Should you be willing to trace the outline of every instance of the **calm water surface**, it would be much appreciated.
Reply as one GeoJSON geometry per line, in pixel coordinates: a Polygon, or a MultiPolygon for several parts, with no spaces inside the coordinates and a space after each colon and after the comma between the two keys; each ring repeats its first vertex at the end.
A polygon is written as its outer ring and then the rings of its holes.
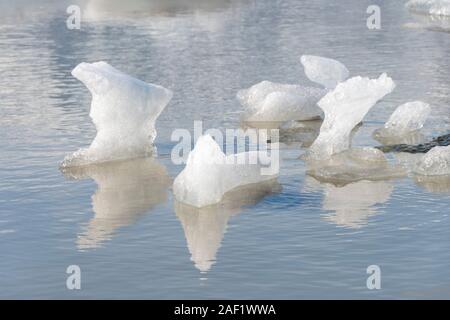
{"type": "Polygon", "coordinates": [[[101,0],[81,3],[85,17],[79,30],[68,30],[65,25],[67,4],[62,1],[0,1],[0,297],[7,298],[440,298],[450,298],[450,180],[418,181],[412,177],[375,182],[363,181],[339,187],[319,182],[305,175],[306,166],[299,158],[303,150],[295,140],[282,145],[280,177],[273,193],[201,210],[193,210],[174,202],[171,187],[172,181],[183,168],[170,162],[171,133],[174,128],[192,129],[194,120],[203,120],[205,128],[239,128],[241,108],[235,98],[236,91],[263,80],[308,84],[299,61],[301,53],[328,56],[342,61],[354,75],[376,76],[386,71],[396,82],[398,87],[372,110],[355,136],[354,145],[377,145],[371,135],[399,104],[416,99],[432,103],[433,111],[423,135],[431,136],[450,131],[450,33],[441,28],[422,28],[417,26],[418,19],[405,10],[402,1],[380,1],[383,29],[373,32],[366,27],[366,9],[373,1],[360,0],[332,1],[225,1],[161,2],[131,1],[128,9],[118,6],[106,15],[101,0]],[[69,73],[79,62],[105,60],[117,68],[146,81],[160,84],[174,91],[174,98],[158,120],[157,158],[136,160],[61,172],[58,165],[65,155],[89,144],[96,132],[89,116],[90,93],[69,73]],[[372,292],[366,288],[366,268],[374,263],[382,268],[382,290],[372,292]],[[66,267],[79,264],[82,271],[82,291],[66,290],[66,267]]]}

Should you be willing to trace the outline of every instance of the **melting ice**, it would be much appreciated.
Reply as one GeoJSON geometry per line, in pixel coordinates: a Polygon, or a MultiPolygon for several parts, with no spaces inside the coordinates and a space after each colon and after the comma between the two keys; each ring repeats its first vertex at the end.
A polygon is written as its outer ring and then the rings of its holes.
{"type": "Polygon", "coordinates": [[[309,158],[326,159],[332,155],[349,149],[351,142],[351,132],[356,125],[361,122],[370,109],[381,99],[386,95],[393,91],[395,87],[394,81],[384,73],[377,79],[371,79],[358,76],[350,79],[337,85],[337,87],[320,100],[318,104],[325,114],[325,118],[320,130],[319,136],[314,142],[309,151],[309,158]]]}
{"type": "Polygon", "coordinates": [[[265,173],[264,168],[259,162],[261,151],[253,151],[229,155],[225,155],[219,146],[210,135],[205,135],[199,138],[194,148],[188,156],[186,167],[175,179],[173,188],[176,199],[181,202],[196,207],[202,207],[218,203],[226,193],[238,187],[251,184],[267,181],[276,178],[278,172],[269,174],[270,170],[265,173]]]}
{"type": "Polygon", "coordinates": [[[90,114],[97,130],[97,134],[90,146],[79,150],[65,158],[62,164],[63,167],[77,166],[108,161],[146,156],[154,152],[153,142],[156,136],[155,121],[171,99],[172,92],[160,86],[146,83],[130,76],[114,68],[105,62],[98,62],[94,63],[81,63],[72,71],[72,75],[81,81],[88,88],[92,95],[92,100],[90,114]]]}
{"type": "Polygon", "coordinates": [[[305,73],[309,80],[322,85],[328,89],[333,89],[341,82],[345,81],[349,76],[349,71],[343,64],[338,61],[331,59],[318,56],[306,55],[301,56],[301,62],[304,67],[305,73]]]}
{"type": "Polygon", "coordinates": [[[332,89],[340,82],[346,79],[349,73],[346,67],[336,60],[315,56],[305,55],[300,58],[305,70],[305,73],[310,80],[323,86],[327,89],[299,85],[274,83],[269,81],[263,81],[247,89],[238,91],[237,97],[241,104],[245,109],[245,121],[272,121],[309,120],[321,117],[322,111],[317,107],[317,103],[328,91],[328,89],[332,89]]]}

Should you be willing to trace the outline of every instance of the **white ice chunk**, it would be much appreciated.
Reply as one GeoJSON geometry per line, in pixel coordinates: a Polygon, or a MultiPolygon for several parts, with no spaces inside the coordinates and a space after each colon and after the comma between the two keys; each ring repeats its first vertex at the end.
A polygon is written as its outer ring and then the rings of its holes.
{"type": "Polygon", "coordinates": [[[276,178],[276,174],[266,174],[263,165],[259,164],[259,151],[245,152],[226,156],[219,146],[210,135],[205,135],[199,138],[194,148],[188,156],[186,167],[177,177],[174,182],[174,194],[177,200],[183,203],[196,207],[202,207],[218,203],[220,202],[224,194],[240,186],[248,185],[270,180],[276,178]]]}
{"type": "Polygon", "coordinates": [[[123,73],[114,68],[105,62],[98,62],[94,63],[80,63],[72,72],[73,76],[83,82],[92,94],[92,100],[90,114],[98,133],[89,148],[79,150],[73,154],[65,158],[62,164],[63,167],[76,166],[122,159],[126,159],[147,156],[154,151],[152,144],[156,136],[155,121],[172,97],[172,92],[160,86],[146,83],[123,73]]]}
{"type": "Polygon", "coordinates": [[[450,175],[450,146],[436,146],[424,155],[414,168],[414,172],[421,175],[429,176],[450,175]]]}
{"type": "Polygon", "coordinates": [[[301,120],[309,120],[320,117],[322,113],[316,103],[328,92],[323,89],[311,87],[306,87],[298,85],[282,84],[264,81],[253,86],[248,89],[240,90],[236,96],[245,109],[245,121],[278,121],[301,120]]]}
{"type": "Polygon", "coordinates": [[[347,68],[340,62],[333,59],[326,58],[318,56],[307,55],[303,55],[300,60],[304,67],[305,73],[308,78],[312,81],[322,85],[326,88],[330,89],[334,89],[338,83],[345,81],[349,76],[349,72],[347,68]]]}
{"type": "Polygon", "coordinates": [[[404,5],[411,11],[416,13],[433,15],[440,16],[450,16],[450,0],[411,0],[404,5]]]}
{"type": "Polygon", "coordinates": [[[383,128],[379,129],[375,132],[375,136],[379,137],[402,136],[410,134],[415,131],[420,130],[424,125],[430,113],[431,109],[429,104],[419,101],[413,101],[400,105],[394,112],[389,119],[385,124],[383,128]]]}
{"type": "Polygon", "coordinates": [[[320,100],[318,104],[323,110],[325,114],[325,118],[320,130],[320,134],[313,144],[310,149],[309,156],[313,158],[325,158],[348,149],[351,144],[351,132],[356,125],[361,122],[370,109],[381,99],[387,94],[393,91],[395,87],[394,81],[384,73],[377,79],[362,78],[358,76],[350,79],[337,85],[337,87],[320,100]]]}

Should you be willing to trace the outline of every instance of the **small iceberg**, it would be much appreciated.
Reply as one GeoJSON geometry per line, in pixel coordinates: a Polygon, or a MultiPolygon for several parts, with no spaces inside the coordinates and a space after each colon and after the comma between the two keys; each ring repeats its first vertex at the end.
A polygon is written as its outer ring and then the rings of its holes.
{"type": "Polygon", "coordinates": [[[450,33],[450,15],[446,16],[442,15],[426,15],[415,13],[411,13],[415,21],[413,22],[405,23],[403,26],[410,29],[423,29],[431,31],[443,32],[450,33]]]}
{"type": "Polygon", "coordinates": [[[245,152],[229,155],[225,155],[219,146],[210,135],[204,135],[199,138],[194,148],[190,153],[188,157],[186,166],[182,172],[178,175],[174,182],[173,188],[175,197],[178,201],[195,207],[203,207],[219,203],[226,193],[238,187],[267,181],[277,178],[278,172],[263,166],[267,165],[258,163],[262,158],[267,156],[266,152],[258,151],[245,152]]]}
{"type": "Polygon", "coordinates": [[[317,106],[317,102],[328,92],[325,89],[295,85],[275,83],[268,81],[263,81],[248,89],[240,90],[237,95],[238,100],[245,109],[244,117],[246,121],[277,121],[282,122],[290,120],[309,120],[319,118],[322,114],[320,110],[317,106]]]}
{"type": "Polygon", "coordinates": [[[429,104],[419,101],[413,101],[401,105],[395,110],[383,127],[374,132],[374,136],[377,140],[392,137],[405,136],[409,135],[423,128],[424,125],[430,113],[431,109],[429,104]]]}
{"type": "Polygon", "coordinates": [[[97,62],[95,63],[81,63],[72,71],[72,75],[79,80],[88,88],[92,95],[90,115],[97,130],[97,134],[90,146],[79,150],[65,158],[61,166],[68,167],[148,156],[156,150],[152,144],[156,136],[155,121],[172,98],[172,92],[160,86],[146,83],[130,76],[114,68],[105,62],[97,62]]]}
{"type": "Polygon", "coordinates": [[[450,0],[411,0],[406,3],[406,8],[413,12],[421,14],[425,14],[439,16],[450,16],[450,0]]]}
{"type": "Polygon", "coordinates": [[[426,153],[418,162],[413,170],[417,174],[427,176],[431,176],[450,175],[450,146],[436,146],[426,153]]]}
{"type": "Polygon", "coordinates": [[[340,153],[336,154],[325,160],[321,160],[312,162],[307,162],[308,166],[307,174],[322,182],[331,183],[335,185],[345,185],[356,181],[367,180],[373,181],[390,179],[402,177],[406,175],[406,171],[400,166],[391,165],[385,156],[380,150],[370,147],[365,147],[361,148],[353,148],[340,153]]]}
{"type": "Polygon", "coordinates": [[[343,64],[336,60],[322,57],[318,56],[307,55],[303,55],[300,59],[305,71],[306,76],[313,82],[320,84],[326,88],[331,90],[335,88],[339,83],[345,81],[349,76],[349,71],[343,64]]]}
{"type": "Polygon", "coordinates": [[[382,98],[393,91],[395,87],[394,81],[384,73],[377,79],[371,79],[358,76],[345,81],[337,85],[337,87],[320,100],[318,104],[325,114],[325,118],[320,130],[319,135],[310,148],[308,157],[318,159],[325,159],[333,155],[349,149],[351,142],[351,132],[363,119],[370,109],[382,98]]]}
{"type": "Polygon", "coordinates": [[[317,103],[329,90],[334,88],[338,83],[347,79],[349,73],[346,67],[341,63],[335,60],[316,56],[304,55],[300,60],[304,67],[306,76],[312,81],[324,86],[326,88],[320,88],[289,84],[283,84],[267,81],[263,81],[247,89],[240,90],[237,94],[237,98],[241,104],[245,109],[244,116],[245,120],[251,122],[256,121],[279,122],[294,120],[310,120],[322,117],[322,111],[317,107],[317,103]]]}

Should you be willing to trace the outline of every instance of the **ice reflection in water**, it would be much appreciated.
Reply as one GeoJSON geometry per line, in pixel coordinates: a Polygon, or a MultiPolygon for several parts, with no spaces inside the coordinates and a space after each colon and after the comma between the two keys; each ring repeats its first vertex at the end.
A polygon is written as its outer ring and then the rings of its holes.
{"type": "Polygon", "coordinates": [[[189,251],[191,255],[191,259],[197,268],[202,272],[206,272],[210,270],[216,259],[216,255],[221,245],[230,218],[240,213],[244,207],[254,205],[260,201],[269,194],[281,191],[281,185],[275,180],[265,182],[251,185],[238,188],[227,193],[219,204],[202,208],[197,208],[175,201],[175,212],[183,227],[189,251]]]}
{"type": "Polygon", "coordinates": [[[450,175],[434,176],[428,176],[416,175],[418,176],[414,176],[414,180],[416,183],[418,185],[424,189],[429,192],[436,193],[446,193],[450,194],[450,175]]]}
{"type": "Polygon", "coordinates": [[[309,176],[306,181],[309,188],[319,189],[323,191],[323,197],[322,209],[329,212],[322,216],[324,220],[340,226],[357,229],[369,224],[369,219],[378,213],[379,209],[377,205],[386,203],[389,199],[394,188],[392,182],[386,181],[360,181],[342,186],[336,186],[332,184],[321,184],[309,176]]]}
{"type": "Polygon", "coordinates": [[[95,180],[98,187],[92,198],[92,207],[95,215],[88,223],[85,229],[78,237],[77,243],[78,249],[87,249],[99,247],[104,241],[109,240],[113,237],[116,229],[133,224],[139,217],[167,199],[167,193],[171,180],[168,175],[165,167],[152,158],[140,159],[79,167],[64,169],[64,175],[78,180],[88,178],[95,180]]]}

